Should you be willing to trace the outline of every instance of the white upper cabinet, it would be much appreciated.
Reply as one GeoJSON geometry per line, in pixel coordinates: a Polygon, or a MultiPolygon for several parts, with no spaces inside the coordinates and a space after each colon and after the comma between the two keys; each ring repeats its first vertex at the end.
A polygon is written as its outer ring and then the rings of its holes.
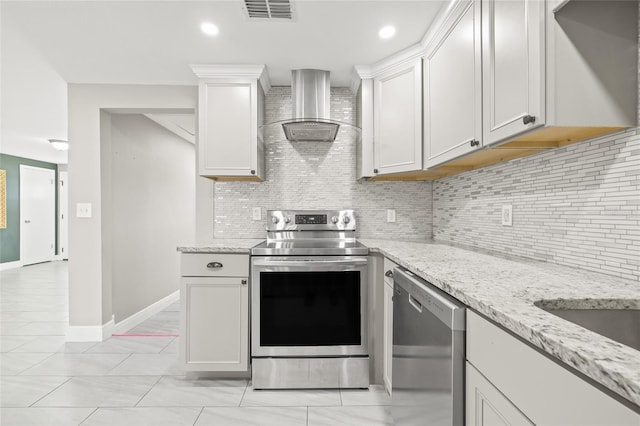
{"type": "Polygon", "coordinates": [[[482,87],[481,77],[480,0],[459,2],[428,47],[423,66],[424,80],[424,144],[425,150],[424,167],[429,168],[478,149],[482,146],[482,107],[481,103],[482,87]]]}
{"type": "Polygon", "coordinates": [[[638,2],[622,0],[565,1],[557,0],[451,0],[422,41],[372,66],[356,66],[354,93],[360,88],[362,135],[359,153],[358,178],[371,178],[375,180],[432,180],[541,152],[628,128],[637,126],[638,98],[638,2]],[[420,95],[416,90],[421,84],[414,80],[421,64],[412,60],[418,56],[424,59],[423,84],[424,118],[418,119],[420,95]],[[373,137],[366,127],[369,112],[364,81],[373,78],[373,137]],[[423,124],[424,167],[420,167],[420,139],[415,131],[423,124]]]}
{"type": "Polygon", "coordinates": [[[212,67],[194,67],[194,71],[200,77],[199,88],[198,132],[198,165],[199,175],[216,179],[239,180],[264,180],[264,144],[260,127],[264,120],[264,92],[260,79],[264,71],[264,66],[240,67],[231,68],[218,66],[212,67]]]}
{"type": "Polygon", "coordinates": [[[421,170],[422,166],[422,85],[421,60],[417,58],[374,77],[374,121],[374,174],[385,174],[421,170]]]}
{"type": "Polygon", "coordinates": [[[508,138],[517,134],[545,124],[544,107],[544,64],[544,27],[544,2],[537,0],[482,0],[482,39],[484,110],[484,141],[486,145],[508,138]]]}

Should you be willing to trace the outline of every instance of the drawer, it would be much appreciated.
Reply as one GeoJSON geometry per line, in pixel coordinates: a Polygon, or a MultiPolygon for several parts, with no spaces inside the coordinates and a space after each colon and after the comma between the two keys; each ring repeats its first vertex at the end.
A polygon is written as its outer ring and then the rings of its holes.
{"type": "Polygon", "coordinates": [[[383,266],[383,272],[385,283],[389,284],[389,285],[393,286],[393,278],[392,276],[388,276],[387,274],[392,273],[394,268],[399,266],[397,264],[385,257],[384,259],[383,266]]]}
{"type": "Polygon", "coordinates": [[[250,264],[249,255],[237,254],[196,253],[183,253],[181,259],[181,276],[204,276],[248,277],[250,264]]]}

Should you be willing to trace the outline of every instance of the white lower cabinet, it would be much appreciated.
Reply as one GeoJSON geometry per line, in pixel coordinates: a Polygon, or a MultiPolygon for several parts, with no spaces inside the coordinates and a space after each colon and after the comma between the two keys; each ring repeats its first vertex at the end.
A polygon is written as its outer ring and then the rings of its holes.
{"type": "Polygon", "coordinates": [[[466,423],[468,426],[533,425],[533,423],[523,414],[494,386],[475,369],[472,365],[466,362],[466,423]]]}
{"type": "Polygon", "coordinates": [[[249,256],[240,255],[192,254],[184,253],[182,259],[180,356],[183,368],[187,371],[220,372],[247,372],[249,363],[249,256]],[[200,276],[190,276],[196,274],[200,276]]]}
{"type": "Polygon", "coordinates": [[[597,388],[519,339],[469,309],[467,315],[467,397],[466,425],[497,425],[506,424],[519,425],[523,424],[577,426],[594,425],[639,426],[640,415],[615,398],[597,388]]]}
{"type": "Polygon", "coordinates": [[[393,269],[398,265],[386,258],[385,257],[384,262],[383,311],[384,311],[383,322],[383,379],[385,388],[390,395],[392,387],[392,360],[393,338],[393,296],[394,292],[393,273],[393,269]]]}

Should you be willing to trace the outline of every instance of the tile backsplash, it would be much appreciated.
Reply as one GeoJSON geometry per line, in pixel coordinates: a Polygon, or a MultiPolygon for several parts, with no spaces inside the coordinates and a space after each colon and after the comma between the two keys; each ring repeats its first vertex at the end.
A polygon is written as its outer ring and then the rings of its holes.
{"type": "Polygon", "coordinates": [[[443,179],[433,182],[433,235],[436,240],[461,244],[592,270],[640,281],[640,127],[634,129],[556,149],[547,152],[443,179]],[[511,227],[501,225],[501,210],[503,205],[511,205],[513,222],[511,227]]]}
{"type": "MultiPolygon", "coordinates": [[[[357,182],[355,165],[357,132],[352,126],[342,126],[334,143],[312,142],[300,142],[292,143],[286,140],[279,124],[265,127],[265,156],[266,178],[265,182],[214,182],[214,233],[216,238],[261,238],[265,236],[264,221],[252,221],[252,207],[262,207],[264,219],[266,209],[280,209],[355,208],[358,228],[357,235],[362,238],[391,238],[417,240],[431,237],[431,182],[357,182]],[[386,222],[386,209],[396,209],[397,219],[395,223],[386,222]]],[[[265,121],[270,123],[292,117],[290,87],[272,87],[265,99],[265,121]]],[[[348,88],[331,88],[331,118],[345,123],[355,123],[355,97],[348,88]]]]}
{"type": "MultiPolygon", "coordinates": [[[[431,182],[357,182],[355,177],[356,129],[343,125],[334,143],[287,142],[279,125],[267,126],[265,133],[266,182],[214,182],[215,238],[264,238],[264,221],[252,221],[252,207],[262,207],[263,215],[267,209],[354,208],[358,219],[358,237],[421,240],[433,237],[437,241],[466,245],[488,250],[582,268],[640,281],[640,127],[626,131],[431,182]],[[501,226],[502,205],[512,205],[513,226],[501,226]],[[396,209],[397,223],[386,223],[386,209],[396,209]]],[[[291,93],[289,87],[272,87],[266,98],[266,119],[268,123],[291,118],[291,93]]],[[[331,92],[331,115],[335,120],[354,123],[355,99],[348,88],[333,88],[331,92]]]]}

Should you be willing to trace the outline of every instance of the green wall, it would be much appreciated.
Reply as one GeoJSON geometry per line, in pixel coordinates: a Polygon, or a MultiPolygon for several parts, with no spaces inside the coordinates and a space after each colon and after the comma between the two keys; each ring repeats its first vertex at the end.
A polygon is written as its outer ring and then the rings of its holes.
{"type": "MultiPolygon", "coordinates": [[[[0,229],[0,263],[16,261],[20,260],[20,203],[19,196],[20,174],[20,165],[25,165],[55,170],[57,183],[58,177],[58,172],[56,164],[33,160],[4,154],[0,154],[0,169],[6,170],[7,217],[7,229],[0,229]]],[[[58,186],[56,183],[56,212],[58,211],[58,186]]],[[[56,254],[57,252],[57,231],[58,219],[56,214],[56,254]]]]}

